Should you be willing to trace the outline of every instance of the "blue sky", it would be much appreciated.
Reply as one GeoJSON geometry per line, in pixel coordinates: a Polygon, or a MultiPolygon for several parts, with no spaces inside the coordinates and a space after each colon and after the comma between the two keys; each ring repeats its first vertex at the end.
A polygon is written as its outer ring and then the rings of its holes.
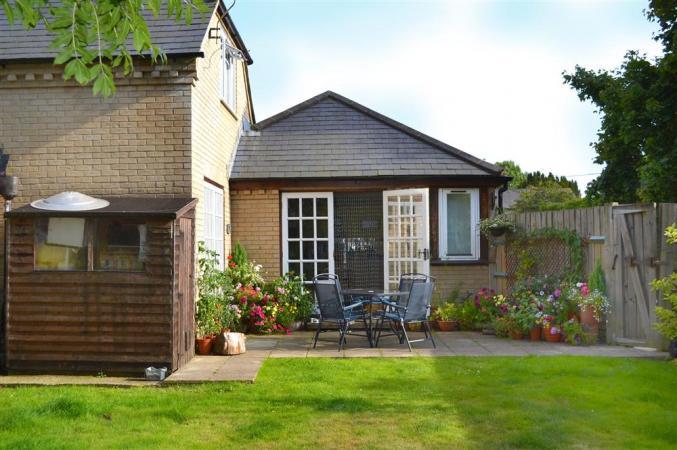
{"type": "MultiPolygon", "coordinates": [[[[562,84],[562,70],[573,70],[576,64],[591,68],[616,68],[627,50],[636,49],[651,55],[659,55],[659,47],[650,37],[657,27],[643,17],[646,1],[418,1],[280,1],[238,0],[231,13],[255,61],[250,71],[256,117],[260,120],[326,90],[333,90],[386,115],[488,161],[514,159],[526,170],[552,171],[561,175],[576,175],[600,172],[600,166],[593,165],[594,151],[589,145],[595,138],[599,120],[591,105],[580,102],[574,92],[562,84]]],[[[582,188],[595,176],[576,176],[582,188]]]]}

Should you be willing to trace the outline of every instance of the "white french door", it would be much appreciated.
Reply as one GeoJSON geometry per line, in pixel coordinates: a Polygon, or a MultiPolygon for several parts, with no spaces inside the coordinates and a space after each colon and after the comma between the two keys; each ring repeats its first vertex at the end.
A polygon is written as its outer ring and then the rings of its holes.
{"type": "Polygon", "coordinates": [[[398,287],[400,276],[406,273],[418,273],[429,274],[429,260],[430,254],[429,247],[428,200],[428,188],[414,189],[387,191],[383,192],[384,236],[384,286],[386,291],[396,291],[398,287]]]}
{"type": "Polygon", "coordinates": [[[283,273],[291,272],[302,277],[304,282],[310,282],[315,275],[323,273],[334,273],[334,257],[333,193],[329,192],[317,193],[282,193],[282,239],[283,273]]]}

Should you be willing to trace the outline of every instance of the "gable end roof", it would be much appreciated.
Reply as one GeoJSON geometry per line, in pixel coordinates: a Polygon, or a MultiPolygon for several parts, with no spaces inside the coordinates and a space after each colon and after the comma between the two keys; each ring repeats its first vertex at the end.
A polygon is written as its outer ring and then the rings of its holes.
{"type": "Polygon", "coordinates": [[[489,163],[441,141],[412,128],[402,123],[388,117],[337,93],[329,90],[291,107],[260,122],[259,122],[252,127],[256,130],[262,130],[318,103],[326,99],[333,99],[357,111],[398,130],[412,137],[439,149],[495,175],[501,175],[502,167],[489,163]]]}

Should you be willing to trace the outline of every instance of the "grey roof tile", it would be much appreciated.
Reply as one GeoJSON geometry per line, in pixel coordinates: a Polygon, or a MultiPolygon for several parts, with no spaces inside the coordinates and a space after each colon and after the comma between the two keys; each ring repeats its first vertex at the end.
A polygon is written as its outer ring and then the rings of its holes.
{"type": "MultiPolygon", "coordinates": [[[[202,14],[194,14],[192,23],[188,25],[182,19],[177,22],[166,13],[166,5],[163,10],[156,18],[149,11],[145,14],[152,41],[168,55],[190,54],[195,55],[199,54],[202,41],[207,32],[209,22],[214,10],[215,0],[206,0],[207,11],[202,14]]],[[[23,61],[47,59],[53,59],[59,51],[49,47],[55,35],[47,32],[42,23],[30,31],[25,30],[19,21],[10,26],[3,8],[0,8],[0,61],[23,61]]],[[[225,16],[224,20],[235,40],[237,45],[245,54],[247,61],[251,64],[251,59],[238,32],[229,16],[225,16]]],[[[130,39],[127,45],[132,54],[136,54],[130,39]]]]}
{"type": "Polygon", "coordinates": [[[300,178],[434,175],[432,176],[499,176],[501,168],[488,163],[394,121],[333,92],[326,92],[261,122],[256,127],[260,135],[241,136],[231,176],[234,180],[241,179],[300,178]]]}

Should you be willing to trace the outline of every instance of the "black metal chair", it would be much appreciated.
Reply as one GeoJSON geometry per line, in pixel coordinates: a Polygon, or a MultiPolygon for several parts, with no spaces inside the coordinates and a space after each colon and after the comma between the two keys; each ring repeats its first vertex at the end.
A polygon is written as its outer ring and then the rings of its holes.
{"type": "Polygon", "coordinates": [[[422,342],[430,339],[434,349],[436,345],[428,320],[430,313],[435,282],[433,278],[422,274],[406,274],[401,277],[407,280],[400,280],[400,286],[409,287],[408,294],[396,302],[384,298],[383,303],[385,308],[379,319],[375,341],[377,347],[381,337],[388,336],[397,336],[401,344],[406,340],[409,350],[412,351],[411,343],[422,342]],[[411,340],[406,329],[407,325],[413,323],[421,323],[425,335],[424,339],[411,340]],[[383,325],[386,320],[392,333],[383,334],[383,325]]]}
{"type": "Polygon", "coordinates": [[[320,274],[313,278],[313,282],[316,300],[319,307],[319,319],[318,328],[315,334],[313,348],[316,347],[320,333],[335,330],[322,327],[324,323],[331,323],[338,327],[339,335],[339,347],[338,351],[341,351],[346,341],[346,337],[352,324],[359,320],[363,321],[367,336],[370,346],[372,341],[370,330],[367,324],[366,317],[362,302],[356,302],[346,306],[338,277],[333,274],[320,274]]]}

